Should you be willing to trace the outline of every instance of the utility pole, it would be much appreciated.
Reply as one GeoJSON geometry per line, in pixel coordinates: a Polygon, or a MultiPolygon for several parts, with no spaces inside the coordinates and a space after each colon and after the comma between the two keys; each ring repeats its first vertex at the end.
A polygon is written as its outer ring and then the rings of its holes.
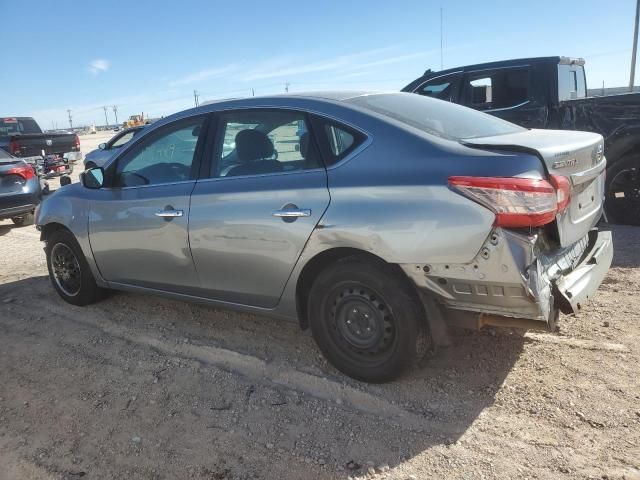
{"type": "Polygon", "coordinates": [[[631,68],[630,76],[629,91],[632,92],[634,87],[635,75],[636,59],[638,39],[638,30],[640,15],[640,0],[637,0],[634,30],[634,35],[632,51],[631,68]]]}
{"type": "Polygon", "coordinates": [[[108,128],[109,122],[108,123],[107,111],[107,107],[105,106],[103,106],[103,108],[105,116],[105,128],[108,128]]]}
{"type": "Polygon", "coordinates": [[[72,118],[71,109],[67,109],[68,117],[70,128],[71,129],[73,129],[72,118]]]}
{"type": "Polygon", "coordinates": [[[113,109],[114,114],[115,118],[115,122],[117,126],[118,124],[118,120],[117,113],[118,109],[117,105],[113,105],[112,109],[113,109]]]}
{"type": "Polygon", "coordinates": [[[255,94],[254,88],[251,89],[252,95],[252,97],[256,95],[255,94]]]}
{"type": "Polygon", "coordinates": [[[289,88],[290,84],[291,83],[287,82],[285,84],[285,92],[287,93],[289,92],[289,88]]]}
{"type": "Polygon", "coordinates": [[[199,93],[198,95],[197,90],[193,90],[194,98],[195,107],[198,107],[199,105],[199,93]]]}

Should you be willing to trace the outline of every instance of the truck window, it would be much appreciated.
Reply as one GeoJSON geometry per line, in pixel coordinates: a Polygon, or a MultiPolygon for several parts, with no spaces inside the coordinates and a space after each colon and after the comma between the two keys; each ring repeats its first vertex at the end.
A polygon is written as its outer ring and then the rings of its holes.
{"type": "Polygon", "coordinates": [[[466,76],[464,84],[464,101],[466,105],[476,109],[485,110],[491,110],[515,107],[528,101],[530,85],[528,68],[513,68],[477,73],[471,73],[466,76]]]}
{"type": "Polygon", "coordinates": [[[558,97],[560,101],[582,98],[586,98],[586,84],[585,80],[584,69],[582,65],[576,65],[560,64],[558,67],[558,97]]]}
{"type": "Polygon", "coordinates": [[[430,80],[422,84],[415,92],[421,95],[448,101],[454,101],[454,90],[456,83],[458,77],[450,75],[443,77],[438,77],[430,80]]]}
{"type": "Polygon", "coordinates": [[[0,118],[0,136],[7,136],[25,134],[29,134],[36,133],[34,134],[43,133],[33,118],[26,118],[6,117],[4,118],[0,118]]]}

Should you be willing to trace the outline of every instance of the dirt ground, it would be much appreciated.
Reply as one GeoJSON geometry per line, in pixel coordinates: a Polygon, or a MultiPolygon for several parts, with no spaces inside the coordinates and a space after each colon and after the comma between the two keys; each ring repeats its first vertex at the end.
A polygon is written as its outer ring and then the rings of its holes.
{"type": "Polygon", "coordinates": [[[623,479],[640,479],[640,320],[638,295],[640,283],[640,228],[612,226],[616,248],[614,265],[597,295],[577,317],[562,316],[559,334],[505,331],[455,332],[453,346],[442,349],[401,380],[385,385],[368,385],[346,378],[326,363],[310,337],[294,324],[148,296],[118,293],[93,306],[81,308],[65,304],[50,286],[38,233],[34,227],[14,228],[10,222],[0,222],[0,479],[344,479],[348,478],[425,479],[623,479]]]}

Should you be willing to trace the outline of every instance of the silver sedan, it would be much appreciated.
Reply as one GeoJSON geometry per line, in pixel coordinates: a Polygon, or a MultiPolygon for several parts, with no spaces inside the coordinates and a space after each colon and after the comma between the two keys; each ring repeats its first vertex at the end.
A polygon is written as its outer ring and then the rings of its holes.
{"type": "Polygon", "coordinates": [[[335,367],[350,376],[369,382],[390,381],[411,366],[426,347],[447,342],[447,325],[479,328],[486,324],[554,330],[559,312],[575,313],[596,290],[612,262],[611,234],[594,229],[601,215],[605,164],[602,136],[590,133],[528,130],[465,107],[406,93],[327,92],[224,101],[181,112],[146,128],[102,167],[84,171],[80,183],[62,187],[40,206],[37,214],[52,284],[63,299],[78,306],[96,301],[109,289],[150,293],[294,320],[311,331],[321,351],[335,367]]]}

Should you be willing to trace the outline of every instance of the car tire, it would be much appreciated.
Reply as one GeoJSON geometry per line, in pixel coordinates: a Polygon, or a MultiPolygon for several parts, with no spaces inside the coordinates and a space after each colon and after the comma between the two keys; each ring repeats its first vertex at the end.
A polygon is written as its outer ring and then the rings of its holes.
{"type": "Polygon", "coordinates": [[[630,155],[619,159],[615,162],[607,169],[605,195],[605,207],[607,215],[607,219],[611,222],[615,223],[640,226],[640,187],[640,155],[630,155]]]}
{"type": "Polygon", "coordinates": [[[34,222],[34,214],[32,213],[28,213],[28,214],[18,217],[14,217],[13,216],[12,221],[16,226],[20,227],[32,225],[34,222]]]}
{"type": "Polygon", "coordinates": [[[335,263],[321,272],[312,284],[308,299],[309,322],[314,339],[325,357],[340,371],[353,378],[372,383],[381,383],[396,379],[417,361],[417,343],[421,338],[424,312],[415,296],[409,292],[407,282],[387,265],[356,257],[350,257],[335,263]]]}
{"type": "Polygon", "coordinates": [[[104,290],[98,287],[89,266],[75,237],[68,230],[57,230],[47,238],[45,249],[49,276],[53,286],[62,299],[71,304],[81,306],[90,304],[104,297],[104,290]]]}

